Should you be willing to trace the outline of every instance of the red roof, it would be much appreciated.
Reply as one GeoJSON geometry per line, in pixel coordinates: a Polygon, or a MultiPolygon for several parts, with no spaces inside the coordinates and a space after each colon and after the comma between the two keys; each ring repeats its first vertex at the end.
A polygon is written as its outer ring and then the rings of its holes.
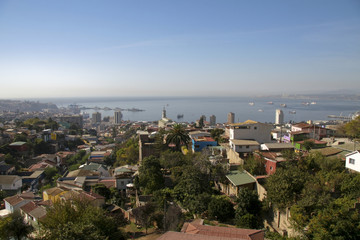
{"type": "Polygon", "coordinates": [[[220,237],[225,238],[242,239],[253,240],[257,240],[264,239],[264,233],[262,230],[246,229],[236,228],[224,227],[210,226],[202,225],[195,223],[185,223],[181,231],[185,233],[192,234],[196,234],[210,236],[220,237]]]}
{"type": "Polygon", "coordinates": [[[207,136],[200,136],[194,139],[196,141],[201,141],[212,142],[216,141],[212,138],[207,136]]]}
{"type": "Polygon", "coordinates": [[[7,202],[11,205],[13,206],[16,205],[21,202],[25,200],[24,199],[18,195],[13,195],[15,196],[11,196],[4,199],[7,202]]]}
{"type": "Polygon", "coordinates": [[[34,209],[38,207],[33,201],[31,201],[29,202],[23,206],[19,208],[21,209],[21,210],[28,214],[29,213],[34,210],[34,209]]]}
{"type": "Polygon", "coordinates": [[[302,144],[306,141],[314,142],[316,144],[327,144],[327,142],[325,141],[321,141],[313,139],[308,139],[303,141],[299,141],[296,143],[302,144]]]}

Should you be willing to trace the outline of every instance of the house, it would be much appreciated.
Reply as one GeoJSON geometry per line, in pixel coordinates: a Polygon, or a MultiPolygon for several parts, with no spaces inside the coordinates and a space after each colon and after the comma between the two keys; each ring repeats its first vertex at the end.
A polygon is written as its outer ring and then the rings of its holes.
{"type": "Polygon", "coordinates": [[[88,162],[103,163],[104,163],[104,158],[108,156],[110,156],[111,152],[112,151],[94,151],[93,153],[92,151],[89,157],[88,162]]]}
{"type": "Polygon", "coordinates": [[[199,137],[209,137],[212,135],[208,132],[200,131],[192,131],[188,133],[190,134],[189,135],[191,139],[199,137]]]}
{"type": "Polygon", "coordinates": [[[0,162],[0,175],[10,175],[15,173],[15,166],[7,164],[4,162],[0,162]]]}
{"type": "Polygon", "coordinates": [[[359,151],[355,151],[351,153],[350,153],[345,156],[346,158],[346,160],[345,167],[351,171],[360,173],[360,153],[359,151]]]}
{"type": "Polygon", "coordinates": [[[53,203],[59,200],[61,195],[67,192],[69,190],[65,188],[55,187],[54,188],[50,188],[43,191],[43,199],[44,201],[51,200],[53,203]]]}
{"type": "Polygon", "coordinates": [[[259,150],[260,145],[257,141],[251,140],[246,140],[231,139],[229,142],[230,148],[235,152],[242,154],[247,153],[251,153],[257,150],[259,150]]]}
{"type": "Polygon", "coordinates": [[[31,174],[27,176],[22,176],[23,185],[24,184],[26,184],[30,186],[30,190],[35,189],[37,189],[40,182],[44,179],[45,175],[43,170],[37,170],[33,172],[28,172],[31,173],[31,174]]]}
{"type": "Polygon", "coordinates": [[[114,172],[114,176],[116,179],[116,187],[117,189],[122,191],[126,191],[127,185],[128,184],[133,183],[133,178],[135,173],[137,172],[138,168],[137,166],[125,165],[120,167],[115,168],[114,172]]]}
{"type": "Polygon", "coordinates": [[[22,178],[16,175],[0,175],[0,190],[6,191],[8,195],[19,193],[20,193],[22,185],[22,178]]]}
{"type": "Polygon", "coordinates": [[[196,219],[192,222],[184,224],[180,232],[173,232],[171,231],[167,232],[158,238],[158,240],[232,240],[236,239],[245,240],[264,240],[264,230],[248,229],[234,228],[203,225],[203,220],[196,219]]]}
{"type": "Polygon", "coordinates": [[[291,126],[291,132],[300,132],[309,133],[310,137],[318,139],[322,138],[327,136],[327,129],[323,127],[311,124],[303,123],[299,123],[291,126]]]}
{"type": "Polygon", "coordinates": [[[71,201],[75,199],[84,200],[90,203],[92,206],[99,207],[103,206],[105,203],[105,197],[102,196],[98,194],[91,192],[87,192],[83,190],[71,190],[65,193],[60,196],[60,199],[66,201],[71,201]]]}
{"type": "Polygon", "coordinates": [[[245,171],[244,171],[235,170],[231,171],[225,176],[228,181],[228,184],[222,183],[219,184],[222,192],[229,196],[237,196],[240,188],[247,188],[251,190],[256,190],[257,188],[256,184],[256,180],[249,174],[245,171]]]}
{"type": "Polygon", "coordinates": [[[26,142],[14,142],[10,144],[9,143],[9,147],[14,150],[20,152],[24,152],[28,150],[28,147],[26,142]]]}
{"type": "Polygon", "coordinates": [[[21,207],[20,206],[20,211],[22,215],[24,218],[25,223],[29,224],[36,228],[38,227],[39,220],[40,220],[46,216],[46,209],[44,206],[40,205],[37,202],[31,201],[29,202],[21,207]]]}
{"type": "Polygon", "coordinates": [[[313,144],[312,148],[314,149],[319,148],[323,148],[327,146],[327,142],[325,141],[321,141],[313,139],[307,139],[307,140],[295,142],[295,146],[296,150],[308,150],[305,147],[305,143],[307,142],[311,142],[313,144]]]}
{"type": "Polygon", "coordinates": [[[4,199],[5,207],[5,209],[12,213],[19,211],[20,207],[26,204],[30,201],[32,200],[28,199],[25,199],[23,198],[19,195],[13,195],[15,196],[11,196],[4,199]]]}
{"type": "Polygon", "coordinates": [[[294,146],[290,143],[263,143],[265,144],[261,144],[260,149],[261,147],[261,151],[274,151],[279,152],[287,150],[294,151],[294,146]]]}
{"type": "Polygon", "coordinates": [[[192,151],[195,152],[199,152],[203,150],[205,148],[213,146],[217,146],[217,141],[216,141],[212,138],[208,136],[197,136],[192,138],[192,151]]]}
{"type": "Polygon", "coordinates": [[[106,166],[102,165],[103,164],[93,163],[93,162],[87,165],[83,165],[80,169],[87,170],[99,173],[100,176],[106,177],[110,177],[110,174],[106,166]]]}
{"type": "Polygon", "coordinates": [[[276,169],[281,163],[286,161],[281,152],[267,151],[263,152],[258,152],[254,153],[255,157],[263,158],[265,161],[265,167],[264,165],[267,175],[275,174],[274,173],[276,172],[276,169]]]}
{"type": "Polygon", "coordinates": [[[266,143],[271,142],[271,135],[272,125],[258,122],[251,120],[247,120],[247,121],[239,123],[230,124],[229,127],[229,134],[230,140],[236,139],[239,140],[251,140],[256,141],[260,143],[266,143]]]}

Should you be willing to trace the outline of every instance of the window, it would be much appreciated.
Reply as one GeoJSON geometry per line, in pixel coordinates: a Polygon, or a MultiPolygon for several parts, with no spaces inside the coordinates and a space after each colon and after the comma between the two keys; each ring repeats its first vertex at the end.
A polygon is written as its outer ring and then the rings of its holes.
{"type": "Polygon", "coordinates": [[[272,165],[271,167],[270,165],[270,171],[274,170],[273,169],[272,165]]]}
{"type": "Polygon", "coordinates": [[[257,130],[257,127],[254,127],[254,130],[257,130]]]}
{"type": "Polygon", "coordinates": [[[246,146],[247,150],[249,147],[250,146],[246,146]]]}
{"type": "Polygon", "coordinates": [[[355,159],[349,158],[349,164],[355,164],[355,159]]]}

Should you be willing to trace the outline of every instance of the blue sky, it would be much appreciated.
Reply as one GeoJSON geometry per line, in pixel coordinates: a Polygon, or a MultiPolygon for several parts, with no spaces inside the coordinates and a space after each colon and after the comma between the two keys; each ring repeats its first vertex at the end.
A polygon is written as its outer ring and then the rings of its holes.
{"type": "Polygon", "coordinates": [[[235,96],[259,94],[313,93],[348,89],[360,93],[360,1],[356,0],[262,1],[229,0],[217,1],[202,0],[160,1],[151,0],[107,1],[8,1],[0,0],[0,74],[1,98],[75,97],[88,96],[235,96]]]}

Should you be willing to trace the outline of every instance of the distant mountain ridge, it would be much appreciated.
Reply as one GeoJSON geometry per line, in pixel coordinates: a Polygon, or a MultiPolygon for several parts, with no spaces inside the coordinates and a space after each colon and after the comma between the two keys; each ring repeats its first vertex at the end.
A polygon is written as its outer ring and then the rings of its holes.
{"type": "Polygon", "coordinates": [[[18,111],[23,112],[42,111],[48,109],[57,110],[58,108],[55,104],[51,103],[42,103],[38,101],[30,101],[10,100],[0,100],[0,111],[18,111]]]}

